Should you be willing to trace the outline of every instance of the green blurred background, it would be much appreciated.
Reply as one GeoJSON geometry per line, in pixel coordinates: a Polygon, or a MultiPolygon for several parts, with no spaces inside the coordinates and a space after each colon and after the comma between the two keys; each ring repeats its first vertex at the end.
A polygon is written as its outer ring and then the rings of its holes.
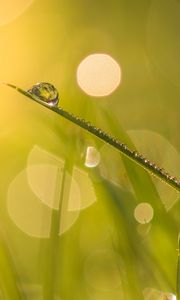
{"type": "MultiPolygon", "coordinates": [[[[0,232],[1,236],[0,253],[1,272],[0,285],[3,299],[11,299],[112,300],[155,300],[166,299],[175,300],[176,286],[177,241],[180,222],[179,218],[180,210],[179,195],[169,187],[150,176],[111,148],[74,125],[5,86],[1,84],[0,137],[0,174],[1,178],[0,191],[1,208],[0,213],[0,232]],[[135,220],[134,211],[137,205],[144,202],[150,204],[154,214],[151,219],[135,220]],[[88,146],[96,147],[101,158],[100,163],[92,169],[84,165],[88,146]],[[61,200],[59,209],[48,202],[56,198],[61,200]]],[[[15,84],[25,89],[30,88],[34,83],[45,81],[55,85],[60,95],[60,106],[88,120],[118,137],[130,146],[136,148],[180,178],[179,136],[180,110],[180,2],[176,0],[122,0],[116,1],[24,0],[5,1],[0,0],[0,81],[15,84]],[[118,88],[110,95],[102,98],[89,96],[83,92],[77,84],[76,73],[80,62],[87,56],[95,53],[104,53],[112,56],[121,67],[122,79],[118,88]]]]}

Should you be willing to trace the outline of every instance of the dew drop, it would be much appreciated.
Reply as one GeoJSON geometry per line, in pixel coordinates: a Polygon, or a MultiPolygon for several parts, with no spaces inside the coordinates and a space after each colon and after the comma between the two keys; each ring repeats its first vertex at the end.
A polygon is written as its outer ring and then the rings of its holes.
{"type": "Polygon", "coordinates": [[[134,152],[134,156],[137,157],[138,157],[138,154],[135,150],[134,152]]]}
{"type": "Polygon", "coordinates": [[[59,101],[59,97],[57,89],[51,84],[50,83],[40,82],[42,83],[38,83],[32,86],[33,87],[29,89],[28,92],[36,96],[42,101],[46,102],[49,106],[57,106],[59,101]]]}
{"type": "Polygon", "coordinates": [[[86,124],[88,128],[91,127],[91,123],[88,121],[86,124]]]}
{"type": "Polygon", "coordinates": [[[125,151],[126,149],[127,151],[127,145],[125,144],[123,146],[125,151]]]}

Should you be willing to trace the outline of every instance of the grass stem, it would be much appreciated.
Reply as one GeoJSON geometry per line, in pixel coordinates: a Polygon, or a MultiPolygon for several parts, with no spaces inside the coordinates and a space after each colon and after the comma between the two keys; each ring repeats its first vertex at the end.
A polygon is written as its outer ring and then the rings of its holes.
{"type": "Polygon", "coordinates": [[[35,95],[16,86],[8,83],[5,84],[15,89],[22,94],[30,98],[36,102],[44,106],[50,110],[58,114],[89,132],[102,140],[118,150],[124,155],[126,156],[134,162],[139,165],[151,174],[159,178],[159,179],[173,188],[180,193],[180,182],[175,176],[171,175],[165,170],[157,165],[155,163],[148,159],[143,155],[134,150],[132,150],[125,144],[120,141],[116,138],[105,132],[101,129],[93,125],[85,120],[78,117],[73,114],[66,111],[60,107],[54,106],[50,106],[48,103],[41,100],[35,95]]]}

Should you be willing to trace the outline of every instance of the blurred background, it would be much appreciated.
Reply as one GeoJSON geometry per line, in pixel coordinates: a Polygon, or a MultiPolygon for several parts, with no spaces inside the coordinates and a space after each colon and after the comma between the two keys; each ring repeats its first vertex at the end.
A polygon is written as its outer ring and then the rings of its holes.
{"type": "MultiPolygon", "coordinates": [[[[150,175],[106,144],[73,124],[6,86],[1,83],[0,90],[1,99],[0,122],[0,267],[0,299],[57,300],[120,300],[176,300],[177,243],[180,223],[179,215],[180,211],[179,194],[171,188],[150,175]]],[[[138,150],[174,175],[180,178],[179,134],[180,118],[180,2],[176,0],[125,0],[99,1],[79,0],[75,1],[65,0],[0,0],[0,81],[12,83],[24,89],[28,89],[38,82],[49,82],[58,89],[60,97],[59,106],[89,121],[112,134],[132,148],[138,150]]]]}

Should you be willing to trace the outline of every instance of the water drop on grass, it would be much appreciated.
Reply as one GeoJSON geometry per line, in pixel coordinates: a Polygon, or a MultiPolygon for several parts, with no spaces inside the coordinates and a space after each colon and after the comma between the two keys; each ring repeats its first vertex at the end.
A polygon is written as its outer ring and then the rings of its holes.
{"type": "Polygon", "coordinates": [[[33,87],[29,89],[28,92],[36,96],[42,101],[46,102],[49,106],[57,106],[59,101],[59,97],[57,89],[51,84],[50,83],[40,82],[42,83],[38,83],[32,86],[33,87]]]}

